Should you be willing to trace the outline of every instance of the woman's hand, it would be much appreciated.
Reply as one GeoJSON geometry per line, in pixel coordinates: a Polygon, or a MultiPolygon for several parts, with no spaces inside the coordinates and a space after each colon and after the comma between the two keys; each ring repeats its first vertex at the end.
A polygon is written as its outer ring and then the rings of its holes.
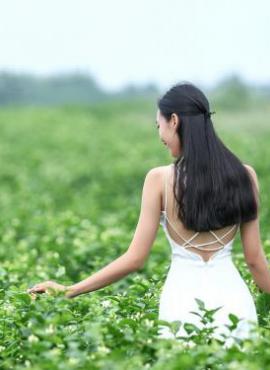
{"type": "Polygon", "coordinates": [[[56,283],[57,282],[51,281],[44,281],[46,282],[36,284],[31,288],[27,289],[27,292],[31,294],[34,293],[46,293],[48,290],[48,292],[50,295],[49,290],[51,289],[57,291],[66,291],[68,287],[64,285],[56,283]]]}

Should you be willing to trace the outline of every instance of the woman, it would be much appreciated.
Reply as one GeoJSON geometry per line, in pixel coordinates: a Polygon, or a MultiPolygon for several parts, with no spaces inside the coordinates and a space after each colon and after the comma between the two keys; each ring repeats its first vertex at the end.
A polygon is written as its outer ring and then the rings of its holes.
{"type": "MultiPolygon", "coordinates": [[[[258,211],[259,201],[259,187],[255,170],[251,166],[243,164],[218,138],[213,127],[208,100],[201,90],[189,82],[176,84],[158,100],[157,119],[156,123],[161,141],[167,146],[175,160],[172,164],[151,169],[146,175],[143,187],[140,216],[131,244],[125,253],[99,271],[81,282],[67,287],[52,281],[46,281],[28,289],[29,294],[46,292],[48,288],[65,291],[65,295],[69,298],[102,288],[143,267],[154,241],[160,224],[162,225],[172,250],[171,265],[165,282],[163,286],[159,304],[159,320],[189,322],[201,327],[200,318],[193,312],[198,311],[197,299],[203,301],[207,309],[217,309],[214,316],[218,336],[226,331],[226,324],[231,324],[228,316],[231,312],[241,319],[233,334],[238,337],[244,337],[249,334],[250,325],[258,323],[256,308],[249,289],[236,268],[231,257],[233,242],[239,227],[246,262],[258,287],[266,292],[270,292],[270,275],[267,262],[260,239],[258,211]]],[[[160,337],[169,338],[173,336],[167,326],[161,326],[160,337]]],[[[187,335],[182,325],[177,334],[187,335]]]]}

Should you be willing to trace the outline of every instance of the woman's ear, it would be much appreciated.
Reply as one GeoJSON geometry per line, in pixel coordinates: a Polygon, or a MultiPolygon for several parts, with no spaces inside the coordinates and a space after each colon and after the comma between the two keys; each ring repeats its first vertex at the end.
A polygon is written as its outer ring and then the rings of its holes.
{"type": "Polygon", "coordinates": [[[171,123],[173,128],[177,129],[179,124],[180,124],[180,120],[178,116],[176,115],[178,114],[172,113],[171,118],[171,123]]]}

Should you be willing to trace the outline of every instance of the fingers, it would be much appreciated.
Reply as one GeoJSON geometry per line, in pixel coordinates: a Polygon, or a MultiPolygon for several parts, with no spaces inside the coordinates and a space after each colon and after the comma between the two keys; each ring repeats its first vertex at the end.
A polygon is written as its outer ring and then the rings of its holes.
{"type": "Polygon", "coordinates": [[[29,289],[27,289],[27,292],[30,293],[40,293],[45,291],[45,288],[43,286],[39,285],[35,285],[35,286],[29,289]]]}
{"type": "Polygon", "coordinates": [[[40,283],[36,284],[31,288],[28,289],[27,292],[45,292],[45,291],[51,283],[51,281],[47,281],[40,283]]]}
{"type": "MultiPolygon", "coordinates": [[[[57,290],[58,285],[55,282],[51,281],[45,281],[45,282],[38,284],[35,285],[31,288],[27,289],[27,292],[31,294],[34,293],[43,293],[48,292],[48,294],[50,294],[50,290],[57,290]]],[[[60,285],[59,286],[60,288],[60,285]]]]}

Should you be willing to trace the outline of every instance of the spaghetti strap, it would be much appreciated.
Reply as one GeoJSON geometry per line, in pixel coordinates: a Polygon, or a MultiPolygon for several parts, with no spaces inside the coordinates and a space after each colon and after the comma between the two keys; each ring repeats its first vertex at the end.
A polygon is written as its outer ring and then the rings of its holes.
{"type": "Polygon", "coordinates": [[[164,208],[166,214],[167,212],[167,184],[169,176],[169,174],[170,166],[169,166],[167,171],[165,173],[164,179],[165,185],[165,189],[164,194],[165,192],[165,197],[164,208]]]}
{"type": "Polygon", "coordinates": [[[210,242],[202,243],[195,245],[191,242],[198,234],[199,236],[199,232],[197,232],[187,240],[177,231],[167,216],[167,201],[168,185],[167,185],[169,177],[171,166],[172,165],[169,165],[167,171],[165,171],[164,182],[164,208],[165,218],[176,233],[179,236],[184,240],[184,244],[180,245],[185,248],[192,247],[202,250],[214,251],[215,250],[221,249],[227,244],[222,241],[235,227],[239,227],[236,224],[231,227],[223,236],[219,237],[214,231],[210,230],[209,231],[214,237],[215,235],[216,240],[210,242]],[[204,246],[216,243],[216,242],[220,242],[222,244],[220,247],[214,248],[209,248],[211,249],[204,247],[204,246]]]}

